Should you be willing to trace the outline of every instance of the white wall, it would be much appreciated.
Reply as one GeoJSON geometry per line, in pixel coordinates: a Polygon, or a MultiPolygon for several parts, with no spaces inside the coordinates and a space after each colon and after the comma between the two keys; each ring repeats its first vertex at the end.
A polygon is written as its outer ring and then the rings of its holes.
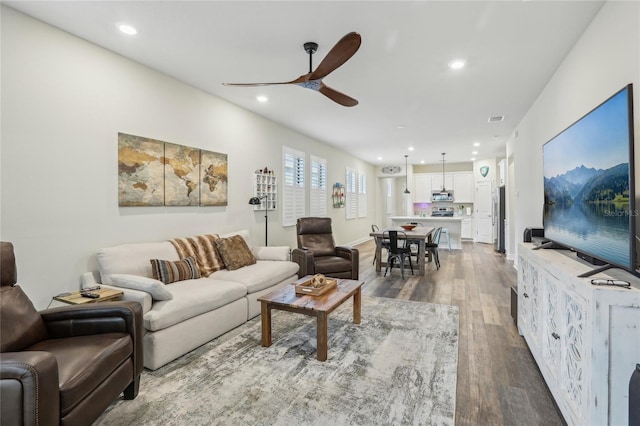
{"type": "MultiPolygon", "coordinates": [[[[0,238],[15,244],[20,284],[39,309],[47,306],[53,294],[78,289],[80,273],[96,269],[94,254],[97,248],[131,242],[158,241],[173,237],[223,232],[244,228],[250,229],[255,244],[264,244],[264,212],[254,212],[247,202],[252,194],[252,173],[266,165],[281,178],[282,145],[286,145],[328,159],[328,182],[345,181],[345,166],[368,173],[370,189],[376,185],[372,166],[327,145],[295,132],[127,59],[2,6],[1,27],[2,58],[1,71],[1,178],[0,238]],[[117,140],[118,131],[228,154],[229,193],[227,207],[118,207],[117,140]]],[[[375,191],[369,191],[368,218],[345,221],[345,209],[333,209],[328,195],[328,214],[333,218],[335,239],[338,244],[354,242],[367,236],[376,213],[375,191]]],[[[280,225],[282,212],[280,207],[269,214],[269,244],[295,246],[295,227],[284,228],[280,225]]]]}
{"type": "Polygon", "coordinates": [[[508,142],[508,152],[513,152],[514,163],[513,178],[514,189],[512,193],[514,220],[509,221],[511,229],[507,235],[512,236],[519,242],[526,227],[542,227],[543,208],[542,145],[627,84],[634,83],[634,117],[636,148],[636,182],[640,182],[637,178],[639,161],[640,123],[638,119],[640,112],[640,2],[614,2],[606,3],[565,59],[535,102],[517,127],[517,137],[513,136],[508,142]]]}

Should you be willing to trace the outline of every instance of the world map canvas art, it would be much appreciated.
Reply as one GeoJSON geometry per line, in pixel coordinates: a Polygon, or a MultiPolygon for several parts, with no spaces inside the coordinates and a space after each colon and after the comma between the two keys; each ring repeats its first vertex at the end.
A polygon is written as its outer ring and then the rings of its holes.
{"type": "Polygon", "coordinates": [[[227,155],[133,135],[118,133],[118,144],[119,206],[227,206],[227,155]]]}

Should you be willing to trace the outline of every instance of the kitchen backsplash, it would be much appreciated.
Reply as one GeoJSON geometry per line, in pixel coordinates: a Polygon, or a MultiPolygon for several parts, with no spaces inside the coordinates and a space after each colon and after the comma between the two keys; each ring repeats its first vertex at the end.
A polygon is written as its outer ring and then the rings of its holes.
{"type": "Polygon", "coordinates": [[[414,209],[414,215],[421,217],[427,217],[431,216],[434,210],[439,210],[445,208],[453,208],[454,215],[469,216],[473,215],[473,203],[438,202],[434,202],[432,203],[416,203],[413,205],[414,209]]]}

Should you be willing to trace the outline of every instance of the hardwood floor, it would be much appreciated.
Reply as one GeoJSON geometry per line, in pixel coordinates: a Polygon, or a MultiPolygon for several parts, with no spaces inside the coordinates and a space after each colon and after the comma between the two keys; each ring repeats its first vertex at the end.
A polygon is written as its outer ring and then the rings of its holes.
{"type": "Polygon", "coordinates": [[[365,295],[453,305],[458,306],[460,319],[456,412],[456,425],[561,425],[565,424],[522,337],[518,335],[517,329],[510,314],[510,287],[516,284],[517,274],[512,262],[494,251],[492,245],[464,242],[462,250],[439,250],[441,267],[438,271],[433,262],[427,264],[427,271],[425,277],[413,276],[405,268],[405,280],[401,278],[399,270],[394,268],[391,275],[376,272],[372,263],[376,244],[371,241],[358,246],[360,253],[360,278],[366,281],[363,291],[365,295]]]}

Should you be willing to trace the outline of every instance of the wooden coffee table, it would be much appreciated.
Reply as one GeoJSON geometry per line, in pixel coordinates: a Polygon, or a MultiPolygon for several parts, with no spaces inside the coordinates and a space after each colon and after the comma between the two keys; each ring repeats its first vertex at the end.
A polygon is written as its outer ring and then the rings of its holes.
{"type": "Polygon", "coordinates": [[[328,315],[344,302],[353,296],[353,323],[360,324],[361,320],[361,288],[365,281],[345,279],[337,279],[337,288],[319,296],[301,295],[295,295],[295,285],[309,280],[311,276],[301,277],[297,282],[274,291],[257,299],[261,304],[262,334],[262,347],[268,347],[272,344],[271,321],[271,310],[275,309],[297,313],[310,316],[315,316],[317,320],[317,360],[322,361],[327,360],[328,315]]]}

